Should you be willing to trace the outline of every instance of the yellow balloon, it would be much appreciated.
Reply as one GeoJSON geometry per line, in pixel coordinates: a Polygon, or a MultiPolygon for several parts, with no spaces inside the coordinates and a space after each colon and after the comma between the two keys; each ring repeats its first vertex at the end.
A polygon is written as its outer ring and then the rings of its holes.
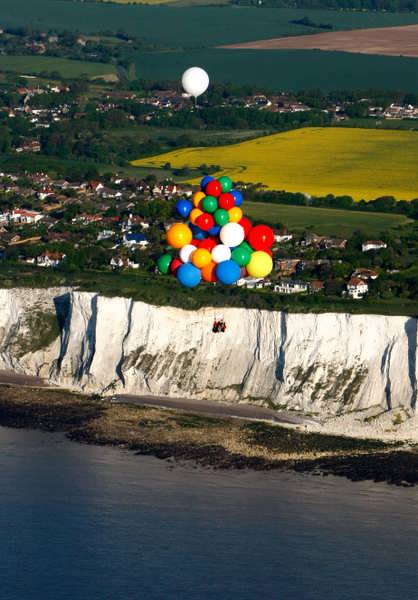
{"type": "Polygon", "coordinates": [[[241,220],[243,216],[243,212],[240,207],[235,206],[228,210],[229,218],[229,222],[233,222],[237,223],[241,220]]]}
{"type": "Polygon", "coordinates": [[[263,251],[256,251],[252,253],[250,261],[246,267],[247,271],[249,275],[256,278],[260,278],[265,277],[270,274],[273,268],[273,261],[270,255],[263,251]]]}
{"type": "Polygon", "coordinates": [[[212,262],[211,253],[207,249],[203,248],[199,248],[193,252],[192,257],[192,264],[200,269],[205,267],[212,262]]]}
{"type": "Polygon", "coordinates": [[[167,243],[174,248],[178,249],[183,247],[191,242],[193,237],[191,229],[186,225],[182,223],[176,223],[170,227],[167,233],[167,243]]]}
{"type": "Polygon", "coordinates": [[[199,216],[203,214],[203,211],[197,208],[194,208],[190,213],[189,218],[191,223],[194,224],[195,224],[196,220],[199,216]]]}
{"type": "Polygon", "coordinates": [[[204,192],[200,191],[197,191],[193,196],[193,203],[196,208],[199,208],[201,202],[206,195],[204,192]]]}

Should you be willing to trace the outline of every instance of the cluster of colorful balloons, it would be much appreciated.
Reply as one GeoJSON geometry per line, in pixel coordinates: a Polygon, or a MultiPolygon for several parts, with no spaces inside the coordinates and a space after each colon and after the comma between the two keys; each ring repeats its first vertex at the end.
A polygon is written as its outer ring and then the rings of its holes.
{"type": "Polygon", "coordinates": [[[182,199],[177,202],[176,209],[178,214],[189,222],[180,222],[171,226],[167,233],[167,244],[180,252],[178,258],[166,253],[158,259],[159,272],[166,274],[171,272],[183,286],[192,288],[198,285],[202,279],[207,282],[219,282],[226,285],[231,285],[237,282],[240,278],[248,276],[259,278],[265,277],[272,271],[273,265],[271,248],[274,242],[274,234],[272,229],[265,225],[254,225],[242,212],[243,195],[239,190],[233,189],[233,183],[229,177],[223,176],[216,179],[207,175],[201,182],[201,190],[195,193],[192,200],[182,199]]]}

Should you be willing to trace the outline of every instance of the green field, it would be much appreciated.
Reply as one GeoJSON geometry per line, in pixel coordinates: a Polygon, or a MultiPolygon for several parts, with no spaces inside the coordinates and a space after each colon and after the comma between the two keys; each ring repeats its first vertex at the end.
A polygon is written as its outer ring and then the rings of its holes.
{"type": "Polygon", "coordinates": [[[418,92],[418,59],[412,58],[381,56],[311,50],[229,50],[205,48],[199,50],[144,53],[138,56],[136,62],[137,76],[148,80],[163,79],[178,80],[183,70],[192,64],[200,65],[210,73],[213,80],[219,82],[233,82],[243,84],[257,84],[266,89],[298,91],[304,89],[321,89],[326,91],[340,89],[382,89],[418,92]]]}
{"type": "Polygon", "coordinates": [[[269,89],[295,90],[311,88],[332,89],[367,89],[372,87],[382,89],[400,89],[404,91],[418,91],[418,59],[301,50],[289,51],[223,50],[214,48],[219,45],[290,35],[299,35],[318,31],[318,29],[291,23],[305,16],[314,22],[331,24],[335,30],[391,26],[418,23],[418,13],[403,13],[264,8],[236,6],[152,6],[129,4],[82,2],[66,0],[0,0],[0,21],[3,26],[29,26],[41,31],[53,28],[79,31],[91,35],[98,32],[123,30],[142,38],[144,42],[161,49],[151,52],[138,54],[135,60],[138,77],[150,80],[165,79],[178,81],[183,70],[194,63],[209,70],[212,81],[226,81],[255,84],[269,89]]]}
{"type": "Polygon", "coordinates": [[[157,168],[169,163],[172,168],[197,168],[203,164],[220,166],[219,174],[226,174],[235,180],[253,184],[262,183],[270,189],[298,192],[319,196],[331,193],[335,195],[350,195],[356,200],[370,200],[383,196],[393,196],[397,199],[411,200],[418,197],[418,132],[353,128],[319,128],[307,127],[234,144],[217,147],[184,148],[133,162],[134,166],[157,168]]]}
{"type": "Polygon", "coordinates": [[[30,56],[26,55],[20,56],[8,56],[0,55],[0,71],[13,72],[24,74],[33,74],[57,72],[63,77],[74,78],[84,75],[90,78],[99,77],[112,78],[116,78],[116,71],[113,65],[107,64],[79,61],[60,58],[40,56],[30,56]]]}
{"type": "Polygon", "coordinates": [[[329,23],[336,29],[346,29],[418,23],[418,14],[408,13],[397,13],[283,9],[227,6],[223,7],[189,7],[120,5],[109,3],[78,2],[63,0],[0,0],[0,20],[3,27],[11,25],[24,25],[39,29],[48,28],[58,28],[90,33],[109,30],[114,32],[121,28],[150,42],[172,47],[206,47],[219,44],[262,39],[284,35],[309,33],[311,28],[289,23],[295,19],[299,19],[304,16],[311,18],[314,22],[329,23]]]}
{"type": "Polygon", "coordinates": [[[374,238],[391,229],[408,224],[412,222],[403,215],[343,210],[333,209],[315,208],[265,203],[245,202],[245,213],[253,219],[273,224],[282,223],[292,232],[296,233],[311,229],[316,233],[326,235],[350,236],[357,230],[361,231],[369,237],[374,238]]]}

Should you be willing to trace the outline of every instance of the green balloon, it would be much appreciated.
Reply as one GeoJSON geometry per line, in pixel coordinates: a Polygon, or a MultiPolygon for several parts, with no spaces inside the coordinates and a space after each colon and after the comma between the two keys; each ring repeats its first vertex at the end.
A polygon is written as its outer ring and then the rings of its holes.
{"type": "Polygon", "coordinates": [[[227,211],[223,209],[217,209],[214,214],[214,219],[216,224],[220,226],[222,226],[228,223],[229,221],[229,215],[227,211]]]}
{"type": "Polygon", "coordinates": [[[232,252],[231,258],[240,266],[246,266],[250,261],[251,257],[251,253],[242,245],[236,247],[232,252]]]}
{"type": "Polygon", "coordinates": [[[223,193],[230,192],[233,186],[233,183],[231,179],[227,176],[221,176],[218,180],[221,185],[222,191],[223,193]]]}
{"type": "Polygon", "coordinates": [[[212,196],[208,195],[202,200],[201,204],[203,211],[210,213],[212,213],[216,211],[218,207],[218,203],[216,198],[212,196]]]}
{"type": "Polygon", "coordinates": [[[170,254],[164,254],[158,258],[157,263],[159,271],[163,274],[167,274],[172,260],[172,258],[170,254]]]}
{"type": "Polygon", "coordinates": [[[244,241],[237,247],[242,248],[249,252],[250,256],[252,254],[254,250],[253,249],[246,241],[244,241]]]}

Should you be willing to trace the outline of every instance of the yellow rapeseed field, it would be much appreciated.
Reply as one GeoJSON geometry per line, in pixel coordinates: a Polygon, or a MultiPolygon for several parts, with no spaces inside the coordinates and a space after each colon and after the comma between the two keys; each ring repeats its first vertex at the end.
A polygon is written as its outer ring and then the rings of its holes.
{"type": "Polygon", "coordinates": [[[237,181],[257,183],[261,182],[271,189],[303,192],[314,195],[334,194],[339,195],[347,194],[358,200],[363,198],[369,200],[384,195],[392,195],[399,199],[418,198],[418,132],[351,128],[304,128],[222,147],[182,149],[132,162],[136,166],[159,167],[169,162],[172,168],[197,167],[204,163],[208,165],[219,165],[221,169],[218,174],[227,174],[237,181]]]}

